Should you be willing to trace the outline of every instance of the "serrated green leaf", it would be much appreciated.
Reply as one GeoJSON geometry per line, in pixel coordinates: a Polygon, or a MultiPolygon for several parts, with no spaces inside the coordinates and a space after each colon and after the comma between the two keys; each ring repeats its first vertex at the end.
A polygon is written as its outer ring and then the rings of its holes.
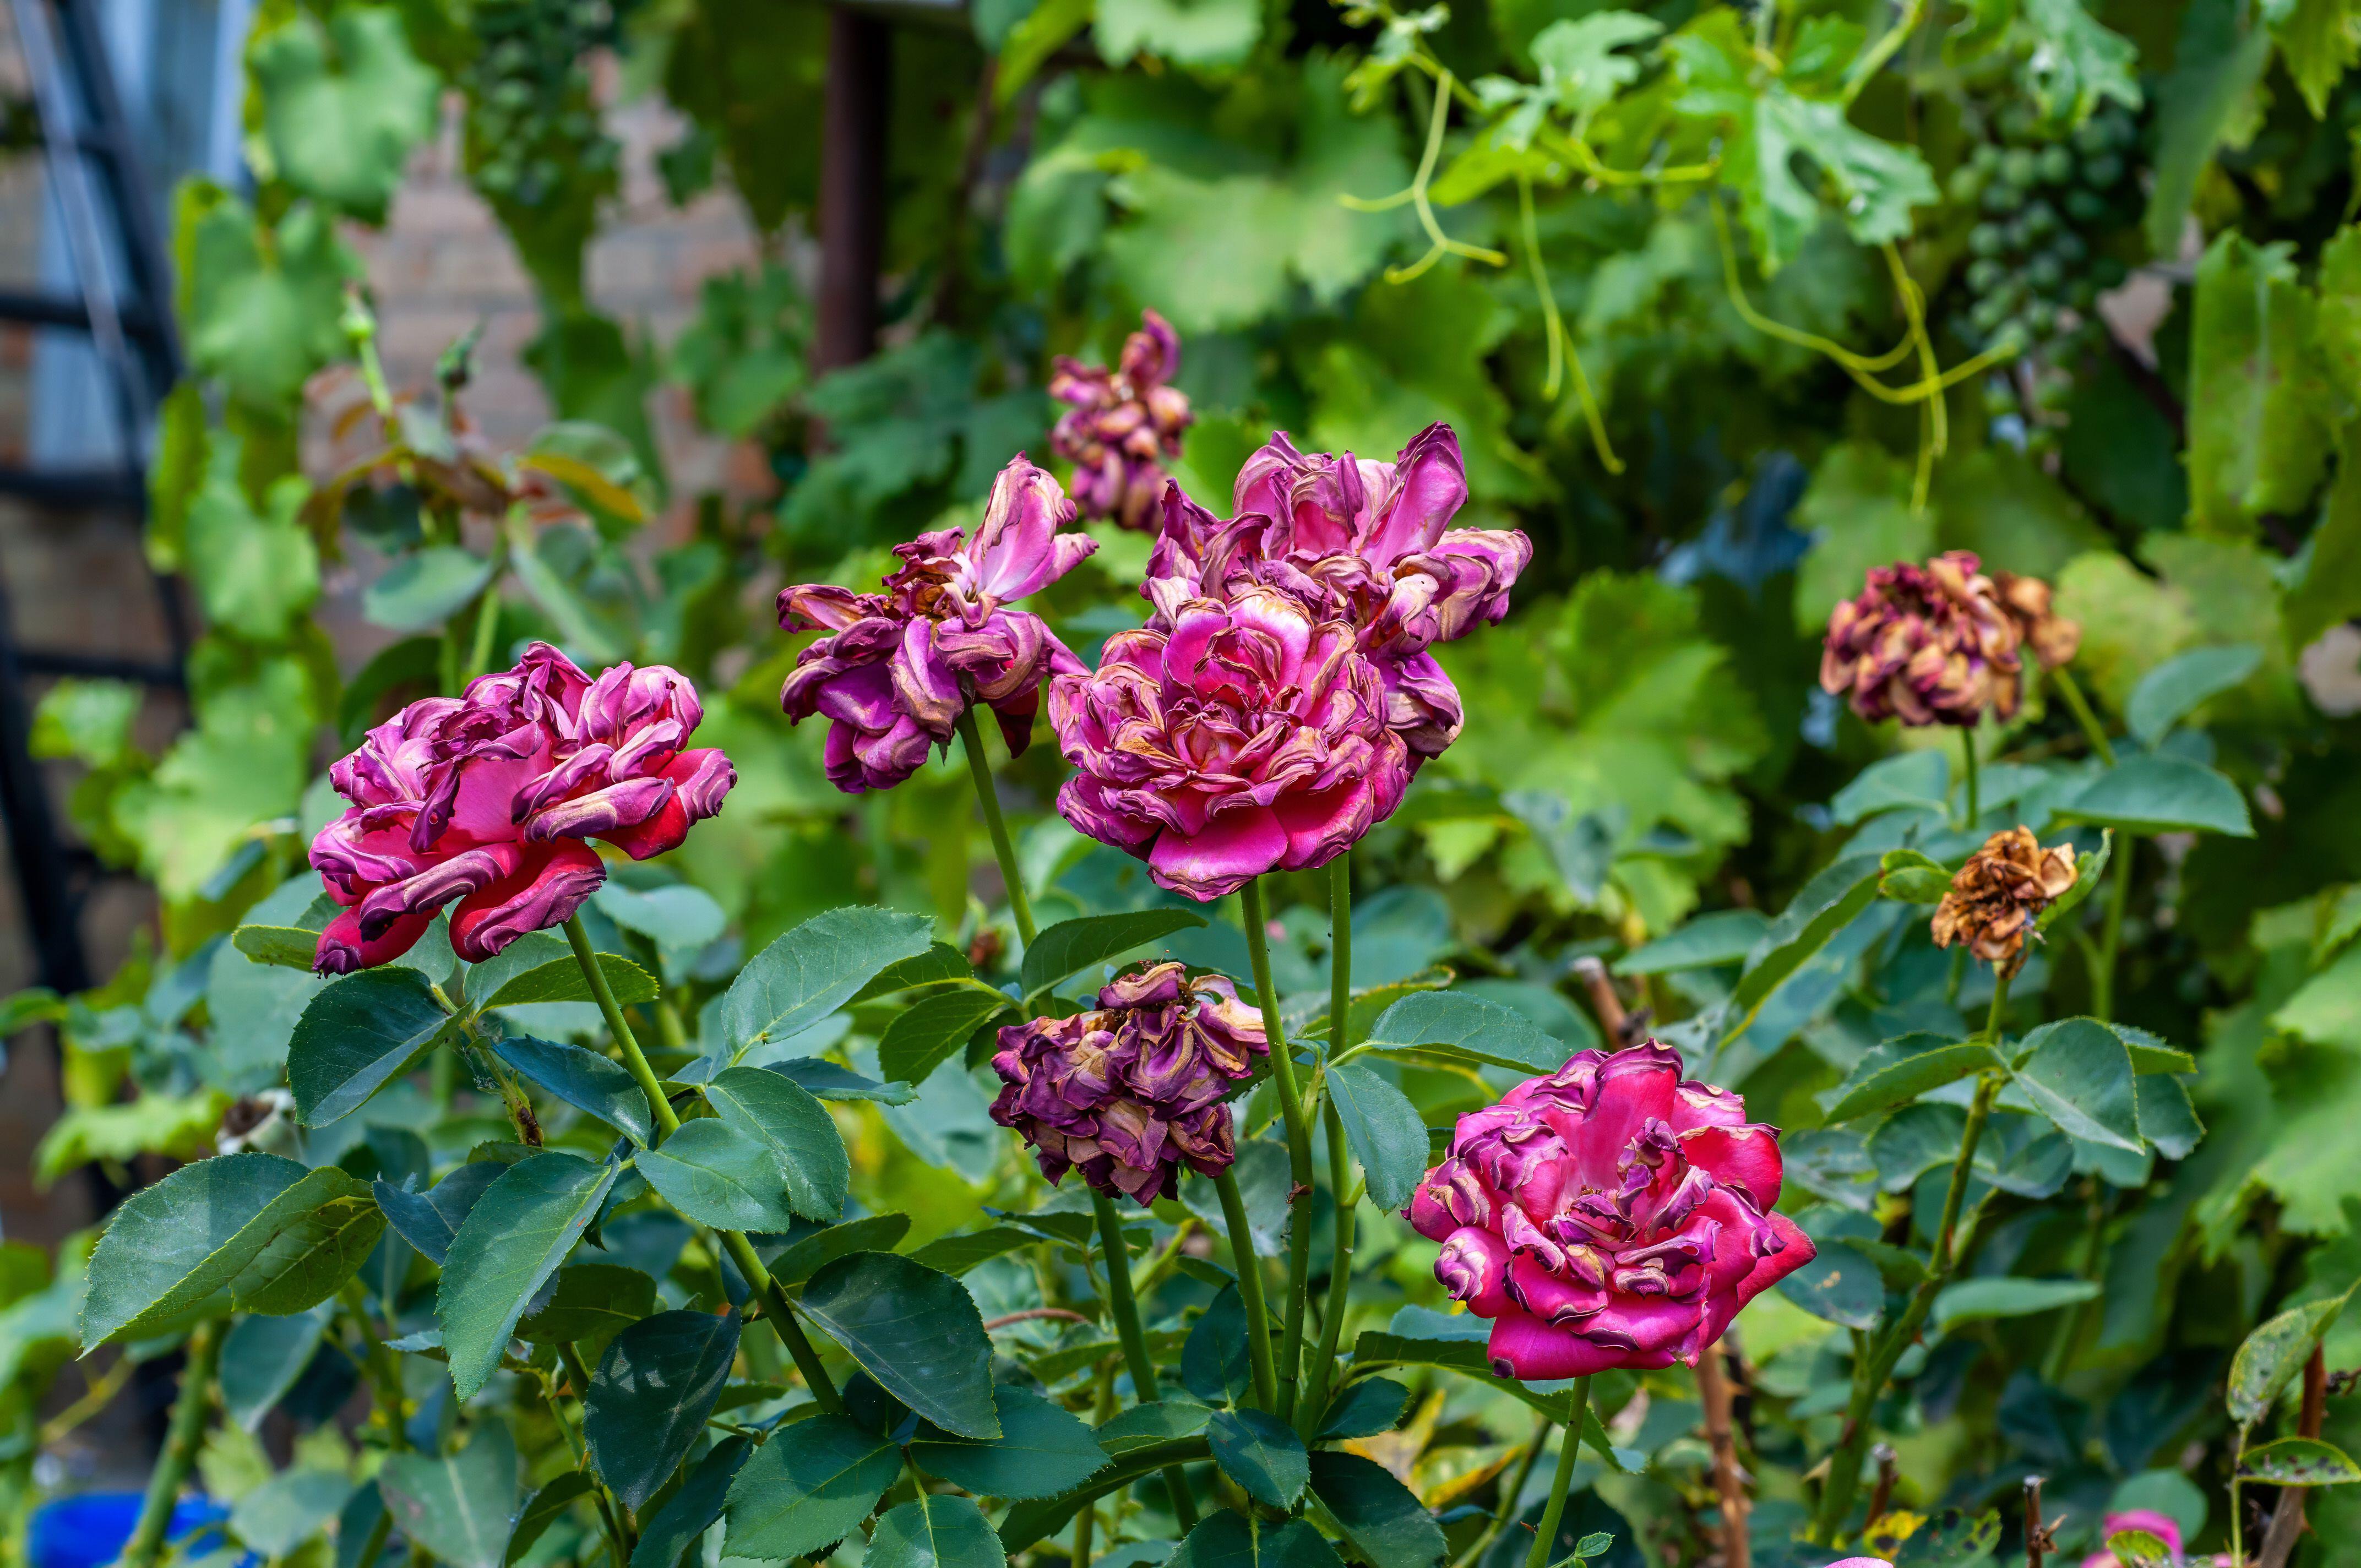
{"type": "Polygon", "coordinates": [[[598,1212],[621,1168],[613,1163],[595,1165],[569,1155],[540,1153],[507,1168],[487,1189],[457,1228],[445,1263],[435,1307],[457,1392],[462,1398],[473,1398],[496,1369],[525,1307],[568,1255],[598,1212]]]}
{"type": "Polygon", "coordinates": [[[975,1031],[1002,1013],[1015,1014],[1015,1005],[1005,994],[977,983],[950,986],[921,996],[892,1019],[878,1040],[878,1069],[889,1080],[919,1085],[964,1046],[975,1031]]]}
{"type": "Polygon", "coordinates": [[[761,1040],[787,1038],[808,1028],[847,1003],[873,978],[896,964],[926,953],[932,946],[933,922],[925,917],[873,907],[851,907],[826,911],[781,936],[746,965],[725,993],[719,1014],[723,1041],[732,1059],[761,1040]]]}
{"type": "Polygon", "coordinates": [[[1284,1511],[1292,1508],[1310,1480],[1310,1457],[1301,1441],[1290,1426],[1264,1411],[1244,1409],[1214,1412],[1207,1427],[1208,1441],[1217,1466],[1257,1502],[1284,1511]]]}
{"type": "Polygon", "coordinates": [[[1053,1497],[1080,1485],[1106,1465],[1109,1457],[1091,1428],[1064,1409],[1030,1392],[1004,1385],[994,1388],[994,1406],[1002,1431],[997,1439],[970,1440],[924,1426],[909,1446],[910,1457],[921,1469],[979,1495],[1017,1500],[1053,1497]]]}
{"type": "Polygon", "coordinates": [[[2026,1036],[2023,1057],[2011,1068],[2012,1078],[2038,1111],[2070,1136],[2138,1154],[2142,1147],[2136,1108],[2136,1091],[2131,1056],[2122,1038],[2105,1025],[2090,1018],[2072,1018],[2043,1025],[2026,1036]]]}
{"type": "MultiPolygon", "coordinates": [[[[578,961],[569,953],[502,980],[481,1003],[488,1008],[565,1002],[589,1002],[595,1000],[578,961]]],[[[619,1005],[631,1005],[655,1001],[660,991],[653,978],[629,959],[609,953],[596,954],[600,970],[619,1005]]]]}
{"type": "Polygon", "coordinates": [[[781,1429],[751,1457],[730,1486],[726,1506],[725,1551],[731,1556],[774,1561],[810,1555],[843,1538],[864,1519],[902,1469],[902,1456],[895,1445],[862,1429],[846,1416],[822,1414],[781,1429]]]}
{"type": "Polygon", "coordinates": [[[390,965],[345,976],[322,989],[306,1007],[289,1042],[288,1078],[301,1120],[311,1127],[332,1123],[355,1111],[388,1083],[406,1071],[437,1042],[451,1023],[425,976],[415,970],[390,965]]]}
{"type": "Polygon", "coordinates": [[[898,1255],[863,1253],[829,1263],[805,1287],[800,1308],[853,1356],[882,1387],[934,1424],[959,1436],[983,1439],[1002,1435],[993,1402],[992,1350],[973,1299],[957,1279],[898,1255]]]}
{"type": "Polygon", "coordinates": [[[625,1135],[635,1145],[644,1149],[653,1139],[654,1128],[646,1095],[628,1070],[609,1058],[583,1047],[520,1036],[501,1038],[493,1043],[493,1052],[528,1081],[625,1135]]]}
{"type": "Polygon", "coordinates": [[[1427,1139],[1422,1118],[1407,1097],[1369,1066],[1345,1062],[1328,1069],[1327,1082],[1352,1154],[1364,1171],[1369,1199],[1381,1212],[1393,1212],[1404,1209],[1426,1168],[1427,1139]]]}
{"type": "Polygon", "coordinates": [[[641,1509],[678,1467],[701,1432],[729,1375],[738,1346],[741,1321],[736,1313],[672,1310],[655,1314],[623,1330],[608,1346],[583,1397],[583,1437],[598,1473],[617,1497],[633,1511],[641,1509]]]}
{"type": "Polygon", "coordinates": [[[502,1568],[517,1512],[517,1454],[505,1429],[496,1423],[480,1428],[463,1453],[443,1456],[401,1452],[388,1455],[377,1481],[402,1535],[454,1568],[502,1568]]]}

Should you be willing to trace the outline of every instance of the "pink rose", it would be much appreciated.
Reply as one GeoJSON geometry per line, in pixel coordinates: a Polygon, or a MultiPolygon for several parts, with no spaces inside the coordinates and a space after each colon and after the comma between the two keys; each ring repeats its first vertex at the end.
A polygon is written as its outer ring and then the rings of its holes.
{"type": "Polygon", "coordinates": [[[1747,1123],[1739,1095],[1683,1078],[1681,1055],[1653,1041],[1611,1054],[1585,1050],[1553,1075],[1525,1080],[1493,1107],[1459,1117],[1451,1153],[1417,1188],[1407,1216],[1420,1234],[1444,1244],[1435,1271],[1454,1298],[1493,1323],[1488,1354],[1499,1375],[1539,1381],[1697,1362],[1754,1296],[1816,1256],[1814,1245],[1790,1220],[1774,1211],[1783,1170],[1774,1128],[1747,1123]]]}
{"type": "Polygon", "coordinates": [[[1114,518],[1122,527],[1144,532],[1154,528],[1158,500],[1168,481],[1162,463],[1180,455],[1181,433],[1193,419],[1187,397],[1167,383],[1178,367],[1180,340],[1165,319],[1153,310],[1143,311],[1142,327],[1128,335],[1115,368],[1087,366],[1062,355],[1057,360],[1048,387],[1051,397],[1071,405],[1051,430],[1052,451],[1075,466],[1071,490],[1082,516],[1114,518]]]}
{"type": "Polygon", "coordinates": [[[1410,778],[1405,747],[1385,724],[1382,683],[1344,621],[1316,620],[1300,600],[1279,590],[1255,587],[1225,602],[1203,598],[1178,604],[1170,629],[1121,633],[1109,640],[1097,672],[1060,675],[1050,685],[1050,718],[1064,755],[1080,772],[1060,791],[1058,808],[1079,830],[1145,860],[1156,883],[1202,901],[1226,894],[1264,872],[1324,866],[1396,808],[1410,778]]]}
{"type": "Polygon", "coordinates": [[[961,713],[979,701],[994,709],[1013,754],[1028,745],[1044,678],[1082,667],[1038,616],[1005,608],[1064,575],[1097,547],[1088,536],[1056,532],[1073,518],[1073,507],[1050,477],[1018,455],[996,478],[983,522],[971,541],[960,528],[931,532],[894,549],[906,565],[883,581],[884,593],[862,593],[828,584],[791,586],[777,596],[780,623],[787,630],[827,629],[831,634],[805,648],[783,689],[783,708],[793,721],[821,716],[833,721],[825,747],[830,782],[850,794],[890,787],[906,780],[924,761],[928,746],[948,743],[961,713]]]}
{"type": "Polygon", "coordinates": [[[331,783],[353,805],[315,838],[309,860],[344,912],[321,933],[314,965],[323,973],[343,973],[388,962],[412,948],[438,911],[454,900],[452,943],[462,959],[481,962],[523,934],[564,923],[605,880],[604,865],[585,840],[598,838],[639,860],[676,848],[693,822],[716,815],[736,774],[719,749],[684,749],[702,713],[693,685],[669,667],[618,664],[593,681],[555,649],[535,642],[512,670],[478,677],[458,698],[422,698],[369,732],[361,747],[332,766],[331,783]]]}
{"type": "Polygon", "coordinates": [[[1415,765],[1446,750],[1463,725],[1457,692],[1429,649],[1505,616],[1510,587],[1532,557],[1531,541],[1520,531],[1449,528],[1468,493],[1460,449],[1451,427],[1437,422],[1420,433],[1390,463],[1298,452],[1282,432],[1247,461],[1235,481],[1233,519],[1221,521],[1172,488],[1165,495],[1165,518],[1145,589],[1163,620],[1190,598],[1224,598],[1250,584],[1277,587],[1303,598],[1323,618],[1346,620],[1382,677],[1389,725],[1402,738],[1415,765]]]}

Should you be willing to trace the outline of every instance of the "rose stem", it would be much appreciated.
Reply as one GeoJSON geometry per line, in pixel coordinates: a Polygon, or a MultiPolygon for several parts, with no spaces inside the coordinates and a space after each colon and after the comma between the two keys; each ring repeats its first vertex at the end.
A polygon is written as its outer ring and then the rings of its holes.
{"type": "MultiPolygon", "coordinates": [[[[1134,1383],[1136,1402],[1146,1403],[1159,1398],[1157,1377],[1142,1330],[1127,1250],[1121,1234],[1121,1222],[1111,1198],[1093,1188],[1092,1197],[1104,1256],[1108,1306],[1114,1318],[1126,1363],[1134,1383]]],[[[1173,1497],[1174,1511],[1184,1530],[1196,1523],[1194,1512],[1180,1466],[1168,1466],[1162,1473],[1173,1497]]]]}
{"type": "Polygon", "coordinates": [[[1015,850],[1003,817],[994,778],[983,754],[983,743],[972,708],[963,709],[957,722],[979,800],[1004,882],[1013,916],[1023,942],[1029,948],[1035,939],[1037,929],[1023,880],[1019,873],[1015,850]]]}
{"type": "Polygon", "coordinates": [[[1277,1410],[1275,1382],[1268,1330],[1268,1321],[1259,1261],[1256,1255],[1245,1205],[1231,1168],[1225,1168],[1213,1179],[1229,1235],[1237,1284],[1246,1321],[1246,1345],[1258,1404],[1266,1410],[1277,1410]]]}
{"type": "Polygon", "coordinates": [[[1553,1484],[1538,1533],[1527,1555],[1526,1568],[1545,1568],[1564,1512],[1584,1427],[1584,1418],[1591,1380],[1586,1376],[1576,1379],[1568,1398],[1568,1413],[1553,1484]]]}
{"type": "Polygon", "coordinates": [[[1268,916],[1258,878],[1247,881],[1241,890],[1246,937],[1255,981],[1261,1003],[1275,1081],[1278,1087],[1290,1158],[1290,1186],[1288,1197],[1290,1253],[1283,1344],[1279,1373],[1279,1402],[1274,1412],[1283,1420],[1291,1420],[1296,1405],[1301,1355],[1311,1245],[1309,1203],[1314,1180],[1305,1112],[1271,977],[1267,934],[1268,916]]]}
{"type": "Polygon", "coordinates": [[[1745,1486],[1746,1477],[1739,1464],[1732,1418],[1732,1389],[1723,1365],[1724,1346],[1717,1343],[1703,1349],[1695,1372],[1712,1458],[1711,1462],[1723,1526],[1722,1551],[1723,1568],[1751,1568],[1751,1547],[1747,1523],[1749,1506],[1745,1486]]]}
{"type": "Polygon", "coordinates": [[[493,643],[500,604],[500,576],[506,562],[506,535],[502,534],[494,550],[491,573],[480,593],[478,612],[473,630],[469,657],[460,674],[458,685],[461,691],[487,671],[493,654],[493,643]]]}
{"type": "MultiPolygon", "coordinates": [[[[1845,1519],[1858,1487],[1861,1456],[1870,1437],[1870,1417],[1876,1398],[1905,1351],[1916,1338],[1939,1289],[1947,1283],[1957,1260],[1957,1227],[1971,1174],[1971,1161],[2003,1081],[2000,1073],[1987,1072],[1980,1076],[1949,1184],[1930,1265],[1894,1330],[1858,1365],[1841,1441],[1830,1461],[1830,1469],[1813,1523],[1812,1540],[1826,1546],[1845,1519]]],[[[2011,976],[1998,972],[1985,1034],[1996,1051],[2003,1046],[2000,1032],[2011,976]]]]}
{"type": "MultiPolygon", "coordinates": [[[[837,1389],[795,1316],[789,1299],[768,1273],[751,1243],[740,1232],[719,1232],[726,1249],[753,1292],[763,1299],[774,1331],[785,1345],[825,1414],[840,1413],[843,1405],[837,1389]]],[[[564,926],[572,950],[626,1066],[645,1094],[661,1137],[677,1130],[680,1122],[619,1005],[594,953],[578,915],[568,917],[564,926]]]]}
{"type": "MultiPolygon", "coordinates": [[[[2305,1530],[2306,1489],[2300,1486],[2282,1486],[2257,1559],[2257,1568],[2285,1568],[2305,1530]]],[[[2304,1368],[2298,1431],[2301,1438],[2318,1440],[2323,1425],[2327,1376],[2323,1345],[2315,1342],[2304,1368]]]]}
{"type": "Polygon", "coordinates": [[[2115,754],[2096,718],[2068,668],[2062,664],[2048,671],[2072,712],[2087,740],[2104,764],[2111,768],[2115,765],[2115,754]]]}
{"type": "Polygon", "coordinates": [[[1545,1413],[1538,1418],[1534,1431],[1510,1478],[1502,1488],[1491,1518],[1481,1535],[1452,1563],[1451,1568],[1471,1568],[1480,1561],[1506,1527],[1543,1450],[1554,1422],[1545,1413]]]}
{"type": "Polygon", "coordinates": [[[190,1331],[180,1389],[172,1410],[165,1447],[151,1475],[135,1529],[121,1559],[126,1568],[153,1568],[162,1556],[167,1530],[181,1489],[192,1467],[203,1431],[219,1356],[222,1332],[218,1323],[205,1322],[190,1331]]]}
{"type": "Polygon", "coordinates": [[[2123,923],[2126,913],[2136,839],[2124,832],[2112,855],[2106,872],[2111,880],[2098,959],[2092,983],[2093,1014],[2103,1022],[2111,1022],[2114,1014],[2114,985],[2120,951],[2123,923]]]}
{"type": "Polygon", "coordinates": [[[1980,778],[1979,764],[1974,740],[1974,731],[1972,728],[1960,730],[1962,746],[1965,793],[1965,808],[1964,829],[1971,835],[1980,814],[1980,778]]]}
{"type": "MultiPolygon", "coordinates": [[[[1332,1095],[1323,1104],[1323,1127],[1328,1145],[1331,1186],[1336,1208],[1330,1285],[1316,1354],[1312,1362],[1304,1403],[1297,1413],[1297,1427],[1307,1442],[1323,1415],[1347,1305],[1359,1193],[1351,1181],[1349,1150],[1332,1095]]],[[[1332,1062],[1348,1046],[1351,956],[1351,896],[1348,850],[1331,863],[1329,870],[1332,922],[1329,1056],[1332,1062]]]]}

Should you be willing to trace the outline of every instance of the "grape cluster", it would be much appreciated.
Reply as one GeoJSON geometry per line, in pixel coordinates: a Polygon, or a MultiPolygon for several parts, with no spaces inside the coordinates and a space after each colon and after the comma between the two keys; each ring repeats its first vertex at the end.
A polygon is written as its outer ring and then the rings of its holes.
{"type": "Polygon", "coordinates": [[[468,129],[475,182],[490,197],[531,208],[547,204],[569,183],[587,181],[595,191],[611,187],[619,164],[619,148],[600,128],[585,57],[592,49],[619,44],[621,26],[620,7],[605,0],[478,0],[471,21],[484,46],[468,82],[472,105],[468,129]]]}
{"type": "Polygon", "coordinates": [[[2091,325],[2096,296],[2122,282],[2126,269],[2103,248],[2116,233],[2136,219],[2139,197],[2131,162],[2139,133],[2130,115],[2111,103],[2071,129],[2045,124],[2028,104],[2019,101],[1993,116],[1986,135],[1952,176],[1949,195],[1960,206],[1973,205],[1981,215],[1967,236],[1969,259],[1963,277],[1971,300],[1958,327],[1979,348],[2012,345],[2025,351],[2058,353],[2091,325]]]}

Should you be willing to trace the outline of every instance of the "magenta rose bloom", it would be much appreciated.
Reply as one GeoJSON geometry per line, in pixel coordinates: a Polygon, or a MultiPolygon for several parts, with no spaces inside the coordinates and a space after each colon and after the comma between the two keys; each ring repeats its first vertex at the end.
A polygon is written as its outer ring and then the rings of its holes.
{"type": "Polygon", "coordinates": [[[330,768],[331,783],[353,805],[314,839],[309,860],[343,911],[321,934],[314,968],[339,974],[384,963],[410,949],[442,907],[456,900],[450,925],[454,948],[470,963],[490,958],[522,935],[564,923],[605,880],[604,864],[585,840],[598,838],[639,860],[676,848],[693,822],[716,815],[736,775],[719,749],[684,749],[702,713],[693,684],[671,668],[618,664],[593,681],[555,649],[535,642],[514,669],[477,678],[458,698],[422,698],[368,733],[362,746],[330,768]]]}
{"type": "Polygon", "coordinates": [[[1746,1123],[1741,1097],[1682,1077],[1681,1055],[1653,1041],[1614,1053],[1579,1052],[1556,1073],[1518,1084],[1495,1106],[1459,1117],[1450,1154],[1418,1187],[1407,1215],[1420,1234],[1444,1244],[1435,1271],[1453,1297],[1493,1322],[1488,1354],[1497,1374],[1537,1381],[1696,1363],[1755,1295],[1815,1257],[1813,1243],[1775,1209],[1783,1169],[1774,1128],[1746,1123]]]}
{"type": "Polygon", "coordinates": [[[1116,367],[1087,367],[1069,356],[1058,356],[1049,385],[1050,396],[1072,406],[1058,421],[1051,433],[1052,451],[1075,466],[1071,489],[1083,517],[1110,517],[1126,528],[1145,532],[1155,526],[1157,502],[1168,481],[1163,463],[1180,455],[1181,434],[1193,417],[1186,396],[1166,384],[1178,368],[1180,339],[1160,313],[1144,310],[1141,328],[1128,335],[1116,367]]]}
{"type": "Polygon", "coordinates": [[[783,688],[783,708],[794,722],[817,716],[833,720],[826,745],[827,775],[841,790],[854,794],[899,784],[921,764],[930,745],[948,744],[961,713],[979,701],[994,709],[1012,754],[1028,745],[1044,677],[1083,668],[1038,616],[1005,608],[1060,577],[1097,547],[1086,535],[1057,532],[1075,510],[1051,477],[1019,455],[1000,473],[973,540],[958,528],[928,532],[894,549],[906,565],[883,581],[883,593],[861,593],[824,583],[789,587],[778,595],[778,615],[785,630],[825,629],[831,633],[805,649],[783,688]]]}
{"type": "Polygon", "coordinates": [[[1169,630],[1148,629],[1110,637],[1096,673],[1059,675],[1050,685],[1050,718],[1064,755],[1079,771],[1059,794],[1059,809],[1080,831],[1145,860],[1155,883],[1202,901],[1226,894],[1264,872],[1320,866],[1335,858],[1398,806],[1411,773],[1404,744],[1386,725],[1383,683],[1345,621],[1317,620],[1301,600],[1278,589],[1254,587],[1227,600],[1194,599],[1175,606],[1169,630]]]}
{"type": "Polygon", "coordinates": [[[1439,422],[1422,432],[1389,463],[1356,460],[1351,454],[1304,455],[1280,432],[1247,462],[1235,481],[1233,519],[1220,521],[1173,489],[1165,498],[1165,522],[1151,562],[1146,592],[1164,617],[1188,598],[1225,597],[1249,583],[1280,587],[1317,606],[1323,618],[1347,620],[1383,678],[1389,724],[1407,745],[1414,766],[1447,749],[1463,725],[1456,690],[1429,650],[1505,616],[1512,585],[1532,558],[1532,543],[1521,531],[1452,529],[1448,525],[1467,497],[1464,466],[1455,432],[1439,422]]]}
{"type": "Polygon", "coordinates": [[[1253,1072],[1253,1058],[1268,1051],[1259,1015],[1238,1002],[1233,982],[1217,975],[1191,980],[1180,963],[1166,961],[1118,977],[1099,992],[1099,1009],[1060,1019],[1040,1019],[1001,1029],[994,1068],[1005,1084],[990,1111],[996,1123],[1020,1133],[1053,1185],[1073,1168],[1100,1193],[1133,1198],[1142,1207],[1175,1194],[1180,1167],[1215,1177],[1235,1159],[1234,1127],[1226,1096],[1253,1072]]]}

